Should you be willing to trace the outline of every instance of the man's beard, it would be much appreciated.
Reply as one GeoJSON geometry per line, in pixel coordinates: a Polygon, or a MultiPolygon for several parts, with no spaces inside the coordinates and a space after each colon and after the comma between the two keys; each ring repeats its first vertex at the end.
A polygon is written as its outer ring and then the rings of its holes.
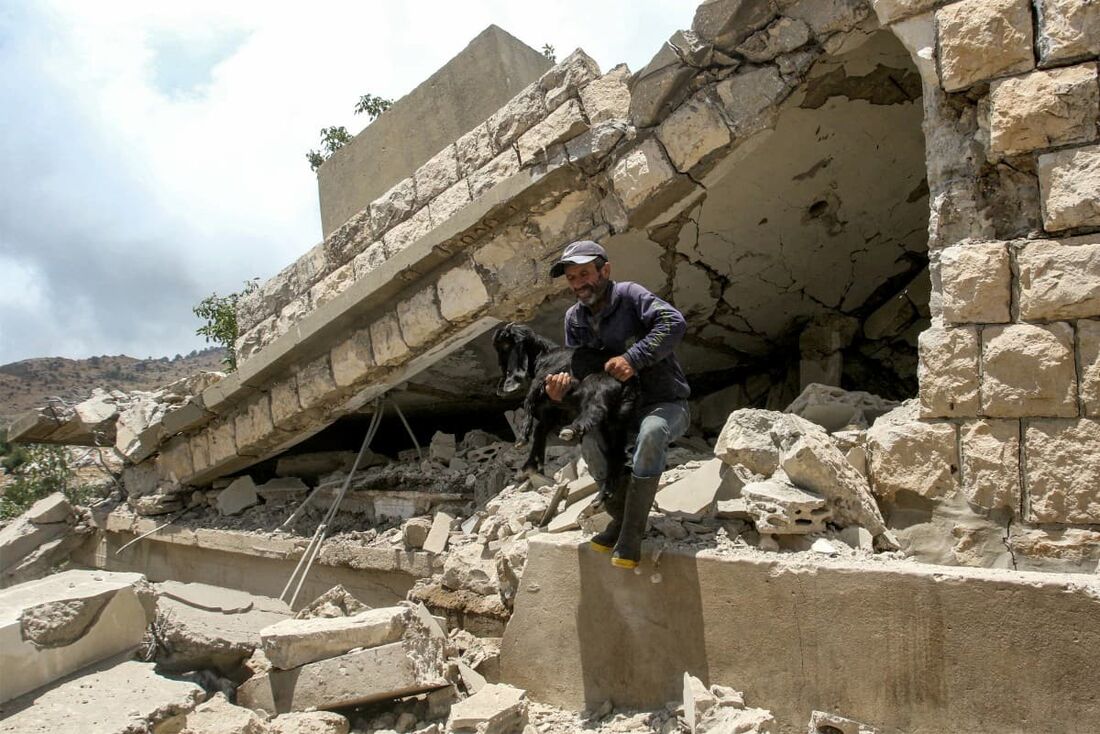
{"type": "Polygon", "coordinates": [[[610,280],[602,277],[590,288],[586,288],[575,294],[579,302],[588,307],[595,305],[603,300],[610,286],[610,280]]]}

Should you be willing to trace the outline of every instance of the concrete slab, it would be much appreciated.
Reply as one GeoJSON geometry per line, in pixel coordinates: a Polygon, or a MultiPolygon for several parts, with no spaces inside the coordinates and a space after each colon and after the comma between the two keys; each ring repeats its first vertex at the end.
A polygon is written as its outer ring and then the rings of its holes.
{"type": "Polygon", "coordinates": [[[159,594],[185,603],[190,606],[209,611],[230,614],[247,612],[253,608],[255,599],[251,594],[227,588],[198,583],[184,583],[168,580],[155,585],[159,594]]]}
{"type": "Polygon", "coordinates": [[[657,507],[666,514],[687,519],[698,520],[713,512],[717,501],[735,498],[742,483],[733,470],[720,459],[715,458],[705,462],[696,470],[665,487],[656,494],[657,507]]]}
{"type": "Polygon", "coordinates": [[[437,512],[433,519],[432,526],[423,545],[423,550],[437,555],[441,553],[446,549],[449,536],[455,518],[449,514],[444,512],[437,512]]]}
{"type": "Polygon", "coordinates": [[[640,574],[623,574],[585,547],[579,534],[546,535],[530,539],[528,561],[502,647],[502,679],[527,689],[531,698],[576,710],[595,707],[609,698],[622,707],[651,708],[681,696],[684,670],[710,684],[730,685],[773,710],[781,733],[805,732],[811,710],[831,710],[884,731],[1081,731],[1100,716],[1094,673],[1100,646],[1100,577],[935,566],[899,561],[814,558],[665,551],[660,560],[660,578],[655,582],[652,564],[644,559],[640,574]]]}
{"type": "Polygon", "coordinates": [[[570,505],[551,520],[547,528],[548,532],[553,533],[558,533],[579,528],[580,526],[581,515],[591,506],[595,499],[595,495],[590,495],[570,504],[570,505]]]}
{"type": "Polygon", "coordinates": [[[457,703],[451,707],[447,728],[452,731],[476,731],[504,733],[521,731],[527,723],[528,710],[526,696],[526,691],[509,685],[499,684],[486,684],[475,694],[457,703]]]}
{"type": "Polygon", "coordinates": [[[256,486],[250,476],[246,475],[237,478],[227,487],[218,494],[216,504],[218,511],[223,515],[235,515],[259,502],[256,486]]]}
{"type": "Polygon", "coordinates": [[[311,708],[332,709],[391,699],[428,691],[448,685],[442,674],[442,655],[428,660],[405,642],[396,642],[311,663],[286,671],[274,670],[246,681],[238,689],[238,704],[273,714],[305,710],[311,708]]]}
{"type": "Polygon", "coordinates": [[[6,701],[54,681],[85,666],[135,648],[140,644],[147,625],[146,613],[135,586],[145,578],[141,574],[92,571],[67,571],[43,579],[25,583],[0,591],[0,671],[0,702],[6,701]]]}
{"type": "Polygon", "coordinates": [[[6,704],[3,711],[5,717],[0,723],[0,734],[56,734],[60,732],[78,732],[82,734],[133,734],[137,732],[178,731],[167,723],[194,708],[205,695],[202,688],[192,683],[168,679],[154,673],[154,664],[128,660],[109,666],[99,666],[83,673],[71,676],[56,684],[6,704]]]}
{"type": "Polygon", "coordinates": [[[276,668],[286,670],[319,660],[337,656],[356,648],[370,648],[398,641],[405,632],[410,611],[407,607],[389,607],[365,611],[351,616],[330,618],[288,619],[261,629],[260,634],[264,653],[276,668]]]}

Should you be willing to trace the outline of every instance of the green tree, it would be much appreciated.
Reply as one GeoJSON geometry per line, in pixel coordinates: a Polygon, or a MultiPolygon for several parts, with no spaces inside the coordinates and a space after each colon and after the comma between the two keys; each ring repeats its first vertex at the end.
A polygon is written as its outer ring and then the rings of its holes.
{"type": "MultiPolygon", "coordinates": [[[[322,129],[320,133],[321,143],[321,150],[308,150],[306,157],[312,170],[316,171],[334,153],[352,140],[352,137],[344,126],[333,126],[322,129]]],[[[389,109],[394,101],[369,93],[361,96],[353,109],[355,114],[367,114],[372,121],[389,109]]]]}
{"type": "Polygon", "coordinates": [[[55,492],[62,492],[73,504],[84,504],[92,494],[92,488],[75,483],[72,469],[68,466],[68,451],[62,446],[39,444],[26,444],[23,448],[26,459],[13,472],[14,479],[6,488],[0,500],[0,519],[8,519],[18,516],[35,502],[55,492]]]}
{"type": "Polygon", "coordinates": [[[0,466],[9,473],[12,473],[27,461],[27,452],[24,446],[20,445],[12,444],[7,441],[7,429],[0,429],[0,466]]]}
{"type": "Polygon", "coordinates": [[[552,64],[556,63],[556,51],[554,46],[547,43],[542,47],[542,53],[552,64]]]}
{"type": "Polygon", "coordinates": [[[392,106],[393,101],[369,93],[361,96],[354,108],[354,114],[368,114],[372,121],[392,106]]]}
{"type": "Polygon", "coordinates": [[[213,342],[220,345],[226,351],[222,361],[230,371],[236,370],[236,360],[234,346],[239,334],[236,313],[237,304],[242,297],[257,290],[259,286],[257,277],[244,282],[242,291],[219,297],[215,291],[193,307],[193,313],[205,322],[195,333],[204,336],[207,342],[213,342]]]}

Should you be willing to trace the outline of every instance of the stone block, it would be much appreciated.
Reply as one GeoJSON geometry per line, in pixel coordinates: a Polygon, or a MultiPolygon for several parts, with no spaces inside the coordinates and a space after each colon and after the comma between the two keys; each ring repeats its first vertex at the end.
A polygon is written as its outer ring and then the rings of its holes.
{"type": "Polygon", "coordinates": [[[496,152],[504,150],[529,129],[544,119],[546,112],[543,97],[543,92],[537,81],[526,87],[489,118],[487,123],[492,149],[496,152]]]}
{"type": "Polygon", "coordinates": [[[848,426],[868,427],[877,418],[898,406],[896,401],[887,400],[864,391],[848,391],[838,387],[813,383],[807,386],[803,391],[784,411],[801,417],[824,428],[831,433],[841,430],[848,426]]]}
{"type": "Polygon", "coordinates": [[[70,533],[70,527],[64,523],[45,524],[41,525],[33,523],[23,515],[13,520],[0,530],[0,572],[8,572],[36,549],[70,533]]]}
{"type": "Polygon", "coordinates": [[[353,262],[348,262],[327,275],[310,288],[309,295],[310,310],[314,310],[332,300],[354,283],[355,279],[355,268],[353,262]]]}
{"type": "Polygon", "coordinates": [[[1027,0],[962,0],[937,10],[935,16],[942,87],[948,91],[957,91],[992,78],[1030,70],[1034,67],[1032,20],[1030,4],[1027,0]]]}
{"type": "Polygon", "coordinates": [[[104,669],[94,668],[60,682],[18,702],[0,723],[0,734],[41,734],[47,732],[79,732],[93,734],[129,734],[133,732],[180,732],[181,721],[206,695],[203,689],[195,683],[171,679],[158,674],[153,663],[126,660],[104,669]]]}
{"type": "Polygon", "coordinates": [[[942,311],[944,320],[951,323],[1004,323],[1010,321],[1011,275],[1009,256],[1005,243],[991,242],[956,245],[944,249],[940,256],[940,268],[943,294],[942,311]]]}
{"type": "Polygon", "coordinates": [[[356,329],[352,334],[331,349],[330,358],[333,380],[336,387],[345,388],[360,384],[369,379],[377,370],[372,356],[369,328],[356,329]]]}
{"type": "Polygon", "coordinates": [[[487,123],[482,123],[459,138],[455,145],[460,177],[465,178],[482,167],[494,157],[495,153],[487,123]]]}
{"type": "Polygon", "coordinates": [[[241,411],[235,416],[235,434],[239,452],[243,454],[258,454],[280,441],[283,434],[277,431],[272,420],[270,395],[266,393],[259,393],[242,404],[241,411]]]}
{"type": "Polygon", "coordinates": [[[235,421],[231,415],[212,422],[205,430],[208,436],[209,456],[211,466],[217,466],[237,456],[237,451],[235,441],[235,421]]]}
{"type": "Polygon", "coordinates": [[[1100,86],[1097,81],[1097,68],[1095,64],[1083,64],[1078,66],[1034,72],[1023,76],[993,82],[990,91],[990,152],[997,156],[1011,156],[1042,149],[1094,141],[1098,138],[1097,125],[1100,115],[1100,86]]]}
{"type": "Polygon", "coordinates": [[[733,76],[717,85],[716,92],[722,104],[725,115],[735,136],[742,139],[761,130],[773,127],[777,115],[776,106],[790,92],[790,87],[774,66],[766,66],[748,70],[733,76]]]}
{"type": "Polygon", "coordinates": [[[379,268],[385,262],[387,257],[385,248],[385,244],[382,240],[378,240],[367,246],[364,251],[355,256],[352,264],[355,270],[356,278],[360,279],[379,268]]]}
{"type": "MultiPolygon", "coordinates": [[[[856,0],[779,0],[779,6],[783,15],[806,22],[814,35],[820,41],[825,41],[830,34],[852,30],[856,25],[870,14],[870,8],[867,3],[856,0]]],[[[827,50],[831,50],[830,44],[824,44],[827,50]]]]}
{"type": "Polygon", "coordinates": [[[636,127],[643,128],[657,124],[692,93],[691,81],[699,72],[699,67],[709,64],[714,50],[691,31],[676,31],[640,71],[631,78],[629,85],[630,98],[628,112],[630,120],[636,127]]]}
{"type": "Polygon", "coordinates": [[[1093,2],[1078,0],[1037,0],[1036,4],[1039,20],[1037,43],[1042,65],[1051,64],[1100,54],[1100,8],[1093,2]]]}
{"type": "Polygon", "coordinates": [[[520,159],[513,147],[507,147],[483,166],[469,175],[468,180],[471,191],[471,196],[475,199],[498,184],[520,171],[520,159]]]}
{"type": "Polygon", "coordinates": [[[1100,316],[1100,238],[1094,236],[1058,241],[1029,241],[1018,248],[1016,257],[1019,275],[1019,310],[1021,319],[1032,321],[1100,316]]]}
{"type": "Polygon", "coordinates": [[[298,397],[302,408],[306,410],[323,406],[326,402],[331,401],[337,389],[332,373],[328,354],[324,354],[303,366],[297,374],[297,387],[298,397]]]}
{"type": "Polygon", "coordinates": [[[589,122],[593,125],[612,120],[627,120],[631,98],[628,85],[630,77],[629,68],[624,64],[620,64],[602,76],[593,80],[579,90],[580,99],[589,122]]]}
{"type": "Polygon", "coordinates": [[[565,147],[567,156],[572,164],[579,167],[586,173],[595,174],[599,169],[603,161],[619,141],[624,137],[625,125],[620,121],[609,121],[597,125],[566,143],[565,147]]]}
{"type": "Polygon", "coordinates": [[[403,341],[412,350],[429,344],[447,329],[448,325],[440,314],[434,285],[428,285],[397,304],[397,316],[403,341]]]}
{"type": "Polygon", "coordinates": [[[275,427],[285,430],[294,430],[300,428],[304,417],[302,407],[299,401],[296,376],[292,375],[284,379],[273,383],[270,390],[272,417],[275,427]]]}
{"type": "Polygon", "coordinates": [[[154,453],[164,434],[162,423],[165,409],[164,403],[149,400],[139,399],[119,413],[115,428],[116,430],[115,445],[118,451],[129,461],[135,463],[142,461],[154,453]]]}
{"type": "Polygon", "coordinates": [[[518,138],[516,146],[520,157],[520,165],[527,166],[545,157],[549,148],[556,143],[564,142],[586,131],[588,127],[579,100],[570,100],[552,112],[543,120],[518,138]]]}
{"type": "Polygon", "coordinates": [[[213,414],[205,409],[200,395],[196,395],[175,409],[166,412],[162,421],[164,435],[171,435],[192,430],[206,423],[213,418],[213,414]]]}
{"type": "Polygon", "coordinates": [[[302,500],[309,493],[309,488],[299,477],[279,477],[268,481],[256,487],[257,493],[267,506],[286,505],[293,501],[302,500]]]}
{"type": "Polygon", "coordinates": [[[467,181],[460,180],[440,194],[427,205],[433,226],[444,222],[470,202],[471,198],[467,181]]]}
{"type": "Polygon", "coordinates": [[[770,411],[755,409],[741,409],[730,414],[716,441],[714,452],[717,457],[730,466],[743,466],[755,474],[769,476],[779,467],[779,449],[771,436],[774,414],[770,411]]]}
{"type": "Polygon", "coordinates": [[[188,441],[191,449],[193,468],[196,473],[202,472],[212,467],[212,463],[210,459],[209,437],[208,432],[204,430],[203,429],[191,436],[188,441]]]}
{"type": "Polygon", "coordinates": [[[412,695],[444,687],[442,642],[419,646],[408,639],[310,663],[288,671],[273,670],[249,679],[238,688],[238,702],[254,710],[263,710],[270,714],[306,710],[312,707],[328,709],[353,706],[412,695]]]}
{"type": "Polygon", "coordinates": [[[717,501],[732,499],[736,496],[742,482],[733,469],[717,457],[703,463],[700,467],[663,488],[656,494],[656,502],[659,510],[668,515],[694,520],[698,520],[714,513],[717,501]]]}
{"type": "Polygon", "coordinates": [[[238,514],[246,509],[259,503],[259,497],[256,490],[256,486],[250,475],[244,475],[237,478],[217,495],[216,506],[219,513],[224,516],[229,516],[238,514]]]}
{"type": "Polygon", "coordinates": [[[55,492],[35,502],[35,503],[22,514],[24,518],[37,525],[60,523],[65,522],[73,518],[72,506],[61,492],[55,492]]]}
{"type": "Polygon", "coordinates": [[[372,226],[372,233],[375,239],[382,234],[404,221],[416,210],[417,204],[414,178],[410,176],[401,180],[370,204],[370,215],[372,226]]]}
{"type": "Polygon", "coordinates": [[[161,449],[157,461],[158,473],[161,478],[176,482],[183,483],[194,474],[194,467],[192,459],[190,444],[186,437],[179,436],[166,443],[161,449]]]}
{"type": "Polygon", "coordinates": [[[441,150],[414,172],[414,179],[417,196],[417,206],[422,207],[454,184],[460,179],[456,146],[451,144],[441,150]]]}
{"type": "Polygon", "coordinates": [[[437,286],[441,314],[443,318],[452,323],[462,322],[471,318],[483,308],[491,303],[491,298],[475,268],[471,264],[465,263],[445,272],[439,279],[437,286]]]}
{"type": "Polygon", "coordinates": [[[455,704],[451,708],[447,723],[448,731],[476,731],[480,734],[519,734],[527,726],[528,714],[528,704],[525,690],[502,684],[487,684],[475,694],[455,704]]]}
{"type": "Polygon", "coordinates": [[[433,519],[431,528],[427,537],[423,545],[423,550],[437,555],[442,553],[446,549],[450,534],[455,518],[451,515],[445,512],[437,512],[433,519]]]}
{"type": "Polygon", "coordinates": [[[1087,147],[1070,149],[1039,155],[1038,171],[1042,210],[1045,230],[1053,232],[1077,228],[1100,226],[1100,197],[1097,193],[1100,189],[1100,146],[1094,145],[1087,147]]]}
{"type": "Polygon", "coordinates": [[[287,670],[309,663],[343,654],[355,648],[370,648],[399,641],[404,633],[411,613],[409,608],[397,606],[367,610],[354,615],[330,618],[290,619],[281,621],[260,630],[263,652],[276,668],[287,670]]]}
{"type": "Polygon", "coordinates": [[[775,477],[764,481],[747,483],[742,489],[742,498],[746,504],[746,509],[759,533],[774,534],[803,534],[824,532],[826,521],[830,519],[831,513],[823,496],[802,490],[792,484],[775,477]]]}
{"type": "Polygon", "coordinates": [[[943,422],[928,422],[920,419],[914,401],[907,401],[903,406],[881,418],[867,431],[867,446],[869,453],[869,468],[872,490],[878,499],[890,500],[900,491],[910,491],[927,498],[948,497],[956,491],[959,462],[955,425],[943,422]]]}
{"type": "Polygon", "coordinates": [[[1079,320],[1077,324],[1077,343],[1080,380],[1079,391],[1084,415],[1091,417],[1100,417],[1100,321],[1092,320],[1079,320]]]}
{"type": "Polygon", "coordinates": [[[580,89],[599,77],[601,72],[597,63],[581,49],[577,49],[564,59],[543,74],[538,83],[545,96],[545,104],[548,111],[554,111],[572,97],[576,97],[580,89]]]}
{"type": "Polygon", "coordinates": [[[1019,506],[1020,492],[1020,428],[1018,420],[985,420],[963,424],[960,429],[961,463],[961,485],[968,502],[973,506],[988,510],[1004,508],[1015,514],[1019,506]]]}
{"type": "Polygon", "coordinates": [[[810,27],[802,19],[782,17],[751,36],[735,50],[752,63],[764,63],[772,60],[777,56],[788,53],[806,44],[810,38],[810,27]]]}
{"type": "Polygon", "coordinates": [[[1023,324],[987,327],[982,334],[982,378],[981,393],[983,414],[994,417],[1077,416],[1077,380],[1074,359],[1074,333],[1070,324],[1058,322],[1045,325],[1023,324]]]}
{"type": "Polygon", "coordinates": [[[637,210],[662,190],[671,184],[677,175],[667,159],[658,142],[654,138],[650,138],[629,152],[615,164],[611,171],[611,178],[616,193],[623,206],[629,213],[637,210]]]}
{"type": "Polygon", "coordinates": [[[697,6],[691,28],[703,40],[726,52],[732,51],[753,33],[769,24],[776,17],[777,11],[774,3],[754,0],[706,0],[697,6]]]}
{"type": "Polygon", "coordinates": [[[730,132],[720,114],[710,101],[705,90],[698,93],[681,105],[658,126],[657,134],[675,167],[682,172],[687,172],[709,155],[729,144],[731,140],[730,132]]]}
{"type": "Polygon", "coordinates": [[[918,372],[921,416],[927,417],[976,416],[980,410],[979,395],[979,346],[977,329],[973,327],[948,327],[934,325],[921,333],[918,338],[919,363],[918,372]]]}
{"type": "MultiPolygon", "coordinates": [[[[497,555],[479,543],[469,543],[451,549],[445,559],[441,581],[444,587],[456,591],[466,591],[483,596],[495,597],[499,595],[501,590],[497,570],[497,555]]],[[[431,542],[431,537],[425,544],[425,551],[431,542]]]]}
{"type": "Polygon", "coordinates": [[[1029,423],[1025,437],[1025,478],[1027,494],[1027,522],[1039,523],[1100,524],[1100,454],[1095,450],[1100,443],[1100,422],[1086,419],[1076,420],[1034,420],[1029,423]]]}
{"type": "Polygon", "coordinates": [[[1100,532],[1084,528],[1062,528],[1058,527],[1030,528],[1021,524],[1012,524],[1006,544],[1011,548],[1018,570],[1066,573],[1093,573],[1100,559],[1100,532]]]}
{"type": "Polygon", "coordinates": [[[369,326],[372,353],[375,364],[385,367],[403,362],[409,353],[409,349],[402,337],[397,315],[393,311],[384,314],[369,326]]]}
{"type": "Polygon", "coordinates": [[[431,231],[433,224],[431,220],[429,207],[425,206],[406,220],[383,233],[382,237],[384,244],[386,257],[391,257],[426,235],[431,231]]]}
{"type": "MultiPolygon", "coordinates": [[[[146,614],[136,587],[145,580],[141,574],[97,571],[65,571],[46,578],[17,585],[0,591],[0,648],[3,652],[4,675],[0,675],[0,703],[40,687],[92,663],[136,649],[141,642],[147,626],[146,614]]],[[[68,725],[57,730],[69,730],[68,725]]]]}
{"type": "Polygon", "coordinates": [[[423,548],[431,529],[433,523],[431,519],[424,517],[415,517],[406,521],[402,527],[402,536],[406,546],[413,549],[418,549],[423,548]]]}
{"type": "Polygon", "coordinates": [[[871,493],[868,481],[844,456],[824,431],[805,431],[794,440],[787,439],[783,444],[780,456],[780,467],[795,486],[826,498],[833,522],[843,527],[855,525],[862,526],[877,536],[885,530],[885,523],[871,493]]]}

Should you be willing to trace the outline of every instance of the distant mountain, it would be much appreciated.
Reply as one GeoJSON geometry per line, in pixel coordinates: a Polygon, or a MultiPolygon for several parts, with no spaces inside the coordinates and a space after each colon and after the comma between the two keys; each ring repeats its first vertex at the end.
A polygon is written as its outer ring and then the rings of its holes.
{"type": "Polygon", "coordinates": [[[138,359],[124,355],[100,356],[77,360],[62,358],[33,358],[0,366],[0,426],[5,426],[14,418],[24,412],[44,404],[48,398],[56,396],[68,402],[77,402],[89,396],[95,387],[125,391],[154,389],[200,371],[224,370],[222,360],[224,349],[213,347],[183,356],[155,359],[138,359]]]}

